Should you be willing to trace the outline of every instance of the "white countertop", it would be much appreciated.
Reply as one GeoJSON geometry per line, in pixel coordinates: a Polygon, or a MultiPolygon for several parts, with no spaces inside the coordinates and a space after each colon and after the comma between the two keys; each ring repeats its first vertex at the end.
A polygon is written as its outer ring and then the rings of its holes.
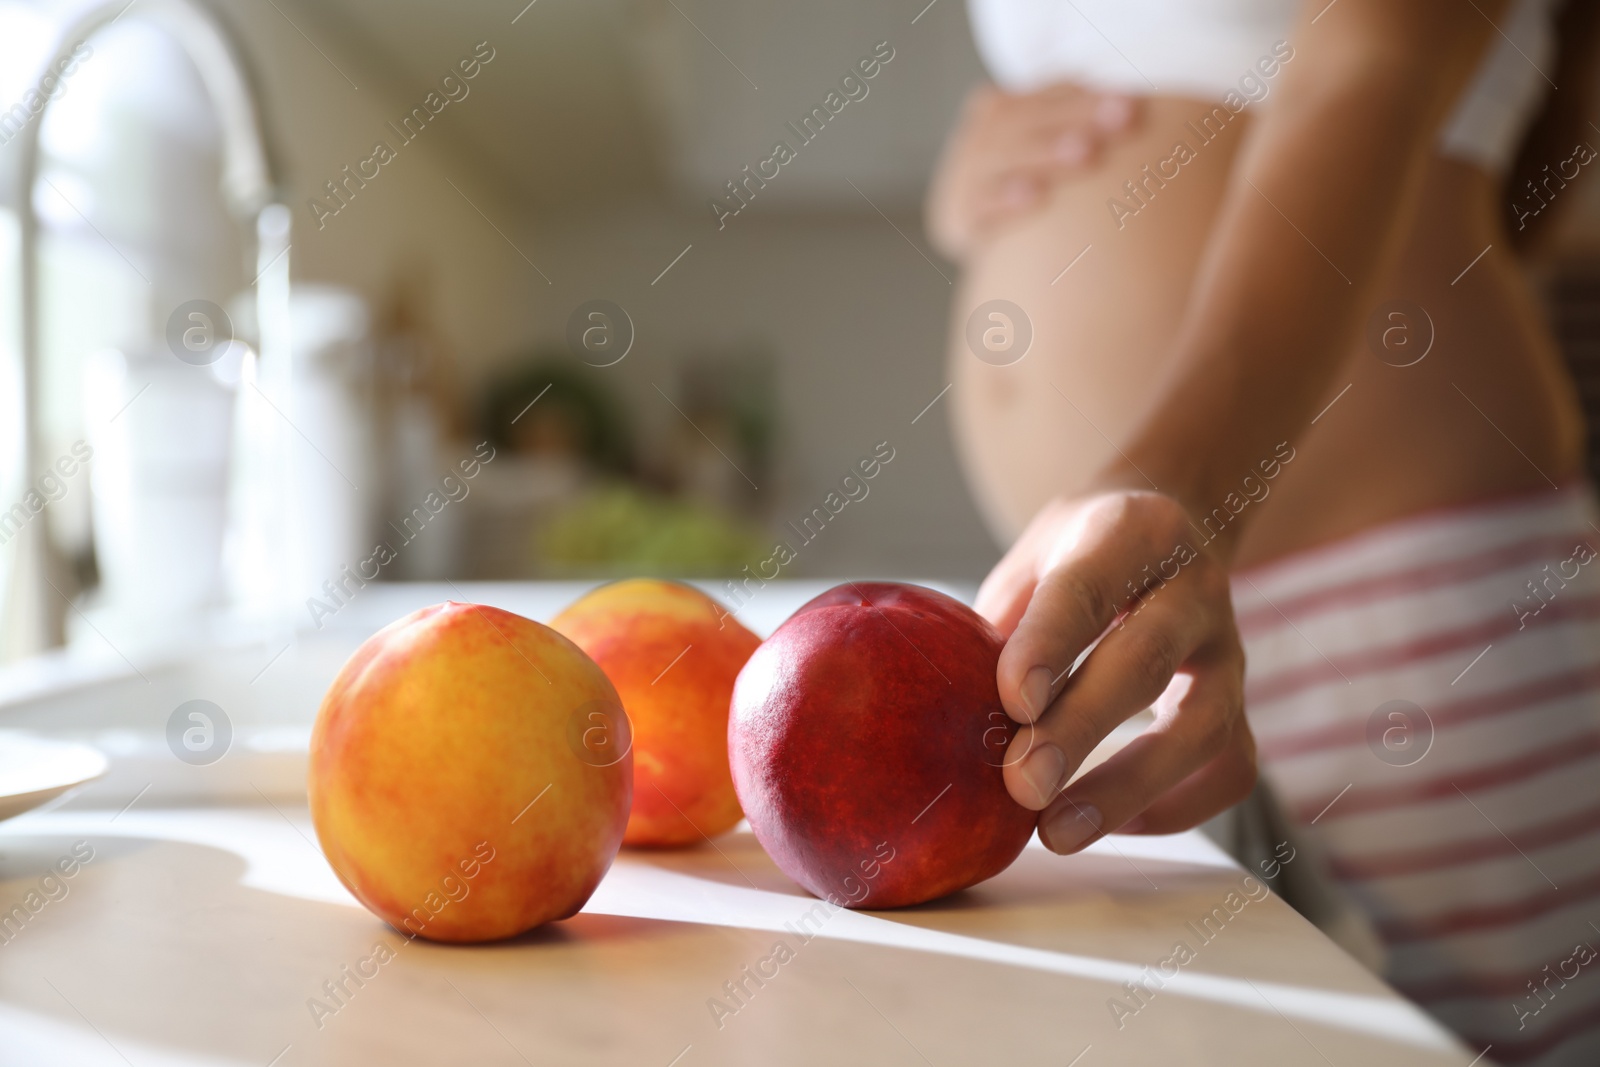
{"type": "MultiPolygon", "coordinates": [[[[1273,896],[1247,901],[1240,869],[1199,834],[1103,840],[1078,857],[1057,858],[1033,843],[1003,875],[964,893],[902,912],[830,913],[781,875],[746,831],[682,852],[624,852],[580,916],[504,943],[467,947],[408,942],[354,902],[322,859],[304,804],[305,746],[319,697],[345,657],[371,632],[414,608],[449,598],[491,603],[544,621],[583,591],[579,583],[371,586],[324,631],[242,627],[187,638],[102,627],[65,652],[0,671],[0,726],[89,741],[111,755],[111,772],[66,807],[0,822],[0,1067],[381,1064],[613,1064],[628,1067],[700,1067],[713,1064],[1106,1065],[1467,1064],[1472,1055],[1273,896]],[[175,707],[197,697],[216,702],[233,722],[233,748],[211,766],[188,766],[169,752],[164,732],[175,707]],[[44,874],[80,842],[94,857],[69,879],[43,884],[44,874]],[[1180,940],[1195,956],[1162,974],[1180,940]],[[343,982],[347,992],[330,998],[324,983],[343,982]],[[1218,908],[1209,938],[1196,928],[1218,908]]],[[[763,635],[827,583],[777,582],[763,589],[740,617],[763,635]]]]}
{"type": "Polygon", "coordinates": [[[1001,877],[949,899],[893,913],[811,912],[818,904],[780,874],[746,831],[682,852],[624,852],[580,916],[504,943],[467,947],[408,942],[359,906],[326,867],[303,807],[147,809],[36,812],[0,826],[0,908],[22,903],[47,868],[82,840],[94,856],[0,948],[0,1064],[170,1065],[461,1064],[600,1064],[693,1067],[715,1064],[1230,1064],[1467,1064],[1472,1058],[1417,1010],[1371,976],[1273,895],[1246,902],[1204,942],[1195,927],[1239,887],[1244,874],[1200,835],[1102,841],[1078,857],[1057,858],[1033,843],[1001,877]],[[342,977],[382,944],[394,955],[361,984],[342,977]],[[1157,969],[1182,939],[1195,957],[1168,979],[1157,969]],[[1122,985],[1143,979],[1153,991],[1141,1006],[1122,985]],[[744,1003],[729,998],[723,983],[744,981],[744,1003]],[[348,993],[330,999],[323,983],[343,979],[348,993]],[[781,938],[793,957],[769,963],[781,938]],[[768,973],[759,986],[742,969],[768,973]]]}

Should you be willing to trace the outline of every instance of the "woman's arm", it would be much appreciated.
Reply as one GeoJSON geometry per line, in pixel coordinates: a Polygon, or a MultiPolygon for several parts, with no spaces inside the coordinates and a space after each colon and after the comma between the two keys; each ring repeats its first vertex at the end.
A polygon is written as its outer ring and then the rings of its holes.
{"type": "MultiPolygon", "coordinates": [[[[1199,515],[1213,507],[1280,442],[1303,432],[1373,304],[1373,288],[1403,237],[1438,130],[1496,31],[1490,21],[1507,5],[1480,0],[1339,0],[1295,33],[1296,62],[1285,68],[1278,98],[1265,112],[1241,158],[1219,215],[1177,343],[1175,366],[1152,412],[1097,487],[1148,488],[1141,471],[1199,515]]],[[[1327,0],[1312,0],[1305,18],[1314,16],[1327,0]]]]}
{"type": "Polygon", "coordinates": [[[1404,232],[1438,129],[1493,35],[1505,0],[1311,0],[1291,43],[1296,55],[1238,162],[1179,333],[1173,371],[1159,384],[1151,413],[1094,482],[1095,493],[1046,507],[985,582],[977,605],[1008,637],[997,679],[1007,712],[1022,723],[1004,772],[1013,798],[1041,812],[1041,838],[1058,852],[1074,851],[1104,832],[1166,832],[1192,826],[1241,799],[1254,781],[1254,748],[1242,711],[1243,658],[1232,617],[1227,572],[1245,512],[1210,540],[1197,535],[1196,521],[1222,505],[1241,480],[1303,431],[1358,332],[1376,284],[1404,232]],[[1116,724],[1152,704],[1158,719],[1153,729],[1063,792],[1067,777],[1116,724]],[[1068,670],[1091,645],[1093,650],[1069,677],[1068,670]]]}

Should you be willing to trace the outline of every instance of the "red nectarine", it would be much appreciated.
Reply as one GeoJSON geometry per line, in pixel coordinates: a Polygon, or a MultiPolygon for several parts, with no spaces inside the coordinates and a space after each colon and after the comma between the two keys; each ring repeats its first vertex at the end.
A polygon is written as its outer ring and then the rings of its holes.
{"type": "Polygon", "coordinates": [[[958,601],[929,589],[893,583],[846,583],[817,597],[797,611],[756,651],[737,678],[730,715],[729,742],[734,784],[754,834],[777,865],[808,891],[842,906],[886,908],[925,902],[985,880],[1009,866],[1033,833],[1037,815],[1010,799],[1000,765],[1016,725],[1006,716],[997,693],[996,669],[1003,641],[991,625],[958,601]]]}

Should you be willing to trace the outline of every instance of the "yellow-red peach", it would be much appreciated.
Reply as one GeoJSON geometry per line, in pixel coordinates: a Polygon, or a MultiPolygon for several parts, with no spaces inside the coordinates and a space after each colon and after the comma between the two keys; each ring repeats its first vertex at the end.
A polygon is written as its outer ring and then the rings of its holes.
{"type": "Polygon", "coordinates": [[[372,636],[346,663],[322,702],[312,735],[308,788],[312,816],[325,856],[342,882],[360,902],[402,933],[440,941],[465,942],[504,938],[577,913],[597,886],[619,849],[633,790],[626,721],[614,689],[598,666],[565,637],[534,621],[491,607],[450,602],[416,611],[372,636]]]}
{"type": "Polygon", "coordinates": [[[632,726],[635,786],[624,844],[644,846],[674,846],[690,844],[727,831],[743,817],[729,771],[727,736],[729,705],[735,678],[761,641],[707,595],[683,584],[651,579],[630,579],[603,586],[584,596],[551,621],[554,628],[569,637],[601,666],[616,688],[632,726]]]}

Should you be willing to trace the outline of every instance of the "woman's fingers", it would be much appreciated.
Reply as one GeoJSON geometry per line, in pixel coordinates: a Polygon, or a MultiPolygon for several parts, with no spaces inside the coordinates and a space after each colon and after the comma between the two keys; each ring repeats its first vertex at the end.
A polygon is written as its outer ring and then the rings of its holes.
{"type": "Polygon", "coordinates": [[[1240,802],[1249,794],[1257,778],[1256,750],[1253,737],[1245,720],[1241,718],[1236,724],[1228,743],[1217,757],[1169,791],[1119,831],[1125,833],[1158,834],[1174,833],[1194,827],[1240,802]]]}
{"type": "Polygon", "coordinates": [[[1037,566],[1026,544],[1019,542],[996,566],[980,585],[974,604],[975,610],[995,626],[1003,637],[1009,637],[1019,623],[1037,584],[1037,566]]]}
{"type": "Polygon", "coordinates": [[[1109,134],[1119,133],[1131,127],[1138,116],[1137,100],[1121,93],[1091,91],[1070,83],[1058,83],[1030,93],[1007,93],[996,90],[984,97],[981,104],[987,118],[1014,116],[1019,121],[1037,128],[1055,128],[1074,127],[1109,134]]]}
{"type": "Polygon", "coordinates": [[[980,87],[969,96],[960,122],[948,142],[929,189],[926,223],[930,238],[943,254],[959,260],[975,239],[1016,217],[1037,209],[1056,183],[1093,164],[1101,145],[1138,123],[1138,103],[1119,94],[1096,93],[1068,84],[1058,84],[1030,93],[1008,93],[991,86],[980,87]]]}
{"type": "Polygon", "coordinates": [[[974,110],[978,124],[972,172],[969,177],[969,209],[975,228],[981,230],[1034,209],[1044,200],[1052,186],[1093,164],[1103,142],[1130,125],[1136,112],[1132,99],[1118,95],[1090,93],[1074,86],[1056,86],[1030,94],[989,93],[974,110]]]}
{"type": "Polygon", "coordinates": [[[1003,636],[1009,638],[1019,623],[1042,573],[1041,561],[1050,544],[1053,528],[1065,511],[1060,505],[1052,503],[1045,506],[981,583],[974,602],[975,610],[991,622],[1003,636]]]}
{"type": "Polygon", "coordinates": [[[1157,723],[1115,755],[1071,785],[1040,815],[1040,840],[1053,851],[1064,854],[1077,851],[1103,834],[1116,831],[1169,832],[1194,826],[1244,798],[1255,782],[1254,748],[1239,707],[1239,659],[1230,655],[1204,661],[1178,682],[1171,710],[1159,715],[1157,723]]]}
{"type": "MultiPolygon", "coordinates": [[[[1160,700],[1176,673],[1212,635],[1213,615],[1185,597],[1157,595],[1132,618],[1112,628],[1092,651],[1060,695],[1037,722],[1019,732],[1009,747],[1004,771],[1008,789],[1016,802],[1037,810],[1049,804],[1082,761],[1118,724],[1160,700]]],[[[1037,605],[1043,592],[1043,584],[1033,600],[1037,605]]],[[[1024,690],[1036,680],[1032,677],[1024,682],[1024,690]]]]}
{"type": "Polygon", "coordinates": [[[1097,127],[1109,133],[1119,133],[1134,126],[1139,116],[1139,106],[1136,98],[1117,93],[1098,93],[1095,98],[1093,119],[1097,127]]]}
{"type": "Polygon", "coordinates": [[[1040,164],[1051,162],[1073,164],[1086,162],[1094,149],[1130,127],[1137,110],[1133,100],[1113,94],[1094,94],[1074,88],[1060,94],[1051,90],[1024,96],[1000,97],[988,109],[990,144],[1010,147],[1009,160],[1014,166],[1025,160],[1040,164]]]}
{"type": "Polygon", "coordinates": [[[1254,747],[1243,713],[1243,655],[1234,625],[1227,572],[1222,560],[1192,547],[1193,528],[1181,503],[1160,493],[1115,490],[1083,501],[1057,501],[1043,509],[980,590],[979,609],[999,626],[1014,625],[997,664],[997,687],[1007,714],[1024,724],[1010,742],[1002,769],[1007,790],[1017,803],[1040,812],[1040,837],[1057,852],[1073,852],[1105,832],[1163,832],[1191,827],[1243,798],[1255,781],[1254,747]],[[1096,745],[1130,716],[1153,705],[1157,724],[1068,789],[1066,783],[1096,745]]]}
{"type": "Polygon", "coordinates": [[[1036,722],[1057,695],[1074,662],[1143,588],[1144,578],[1172,556],[1176,541],[1186,532],[1187,518],[1178,503],[1153,493],[1119,493],[1081,503],[1067,512],[1052,507],[1042,511],[1015,551],[1040,575],[1000,657],[997,679],[1002,704],[1016,722],[1036,722]]]}
{"type": "Polygon", "coordinates": [[[1020,146],[1015,151],[996,156],[974,182],[972,209],[980,228],[999,218],[1013,216],[1032,210],[1044,200],[1054,186],[1092,165],[1101,148],[1097,139],[1077,130],[1068,130],[1036,143],[1020,146]]]}
{"type": "Polygon", "coordinates": [[[1014,215],[1031,209],[1045,198],[1052,186],[1092,166],[1107,135],[1088,114],[1047,114],[1026,117],[1020,122],[990,130],[976,158],[970,180],[971,208],[981,224],[995,216],[1014,215]]]}

